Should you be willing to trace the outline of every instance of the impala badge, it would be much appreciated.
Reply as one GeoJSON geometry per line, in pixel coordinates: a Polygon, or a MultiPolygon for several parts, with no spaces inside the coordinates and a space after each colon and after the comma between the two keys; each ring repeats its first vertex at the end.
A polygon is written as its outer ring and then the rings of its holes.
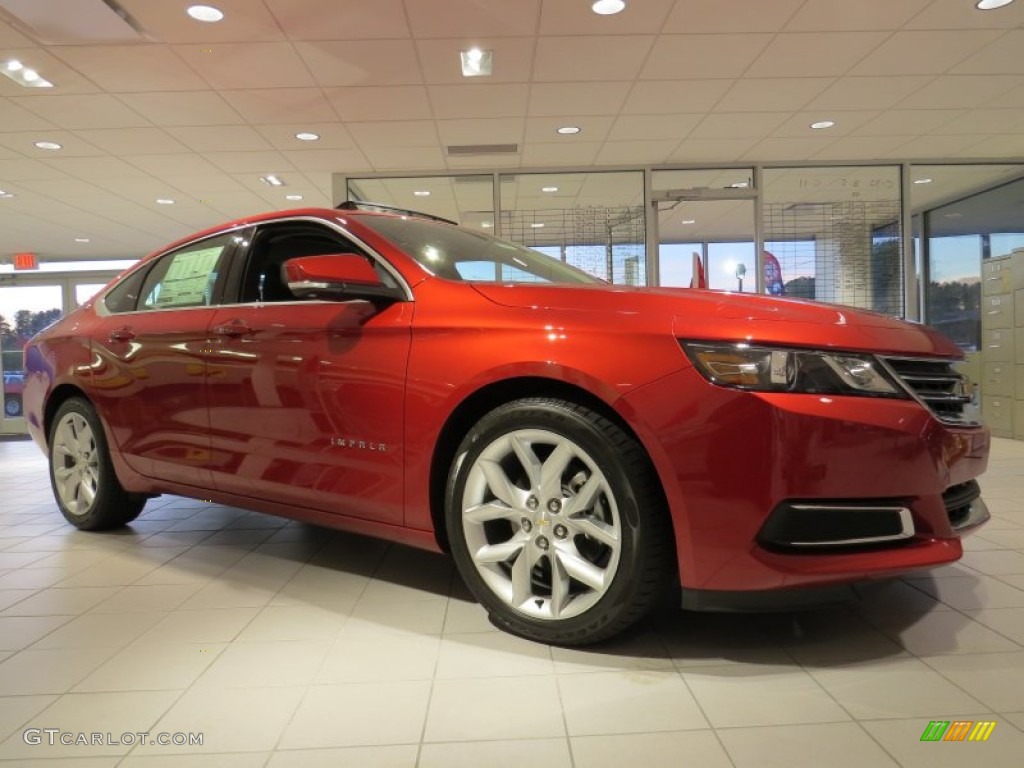
{"type": "Polygon", "coordinates": [[[362,440],[339,437],[332,437],[330,443],[333,447],[380,452],[386,452],[388,448],[387,444],[362,440]]]}

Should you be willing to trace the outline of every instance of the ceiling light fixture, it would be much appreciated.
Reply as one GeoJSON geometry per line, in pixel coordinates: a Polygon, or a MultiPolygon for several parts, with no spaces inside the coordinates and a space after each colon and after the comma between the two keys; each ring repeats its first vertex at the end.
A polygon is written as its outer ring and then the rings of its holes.
{"type": "Polygon", "coordinates": [[[980,0],[976,4],[976,8],[983,11],[994,10],[1006,6],[1013,2],[1013,0],[980,0]]]}
{"type": "Polygon", "coordinates": [[[14,197],[14,194],[12,193],[7,192],[1,189],[0,190],[0,199],[6,199],[14,197]]]}
{"type": "Polygon", "coordinates": [[[546,225],[545,224],[541,222],[530,223],[531,228],[542,228],[546,225]]]}
{"type": "Polygon", "coordinates": [[[300,132],[295,134],[295,138],[302,141],[315,141],[320,139],[320,135],[312,132],[300,132]]]}
{"type": "Polygon", "coordinates": [[[728,185],[732,188],[740,189],[744,189],[749,187],[749,182],[738,182],[728,185]]]}
{"type": "Polygon", "coordinates": [[[418,197],[426,197],[431,195],[431,190],[414,190],[413,194],[418,197]]]}
{"type": "Polygon", "coordinates": [[[592,5],[592,10],[595,14],[602,15],[612,15],[617,14],[625,9],[626,3],[622,0],[596,0],[592,5]]]}
{"type": "Polygon", "coordinates": [[[40,149],[54,151],[62,149],[62,145],[58,143],[50,141],[34,141],[34,146],[40,149]]]}
{"type": "Polygon", "coordinates": [[[559,192],[559,187],[555,186],[547,186],[542,188],[542,192],[549,193],[559,192]]]}
{"type": "Polygon", "coordinates": [[[493,226],[492,222],[488,221],[484,221],[480,224],[482,228],[492,228],[493,226]]]}
{"type": "Polygon", "coordinates": [[[689,219],[685,220],[682,220],[681,223],[685,225],[689,225],[694,224],[696,223],[695,219],[689,219]]]}
{"type": "Polygon", "coordinates": [[[167,198],[158,198],[155,202],[161,205],[171,205],[175,204],[175,200],[167,198]]]}
{"type": "Polygon", "coordinates": [[[53,88],[53,83],[40,76],[38,72],[34,69],[26,67],[22,62],[16,59],[12,59],[7,61],[0,72],[7,77],[21,86],[28,88],[53,88]]]}
{"type": "Polygon", "coordinates": [[[928,184],[933,182],[933,178],[922,178],[920,179],[914,180],[913,184],[928,184]]]}
{"type": "Polygon", "coordinates": [[[468,50],[460,52],[460,56],[462,73],[464,77],[472,77],[489,76],[492,74],[493,62],[493,52],[482,50],[477,46],[468,50]]]}
{"type": "Polygon", "coordinates": [[[89,238],[84,238],[78,237],[80,238],[74,238],[75,243],[87,243],[91,242],[89,238]]]}
{"type": "Polygon", "coordinates": [[[571,125],[561,126],[562,127],[557,128],[557,133],[563,135],[573,135],[577,134],[581,132],[581,127],[571,125]]]}
{"type": "Polygon", "coordinates": [[[304,199],[302,194],[289,194],[285,195],[285,199],[292,201],[300,201],[304,199]]]}
{"type": "Polygon", "coordinates": [[[205,5],[192,5],[187,10],[187,15],[198,21],[209,23],[216,23],[224,19],[224,13],[216,7],[205,5]]]}
{"type": "Polygon", "coordinates": [[[834,127],[836,123],[831,120],[825,120],[816,122],[810,124],[810,128],[815,130],[828,129],[834,127]]]}
{"type": "Polygon", "coordinates": [[[260,181],[268,185],[276,187],[284,186],[284,182],[274,175],[271,174],[266,176],[258,178],[260,181]]]}

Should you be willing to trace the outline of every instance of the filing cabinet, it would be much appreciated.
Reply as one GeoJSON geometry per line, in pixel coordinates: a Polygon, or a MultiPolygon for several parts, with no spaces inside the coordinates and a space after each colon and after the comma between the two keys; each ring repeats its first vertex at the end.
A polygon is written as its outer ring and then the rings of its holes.
{"type": "Polygon", "coordinates": [[[1011,254],[985,260],[982,265],[981,310],[982,338],[982,371],[981,394],[983,417],[995,436],[1024,439],[1024,249],[1017,249],[1011,254]]]}

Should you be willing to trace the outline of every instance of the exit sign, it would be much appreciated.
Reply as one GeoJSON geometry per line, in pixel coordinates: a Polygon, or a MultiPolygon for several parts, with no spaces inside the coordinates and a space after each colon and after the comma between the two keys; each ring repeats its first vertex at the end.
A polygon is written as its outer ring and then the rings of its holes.
{"type": "Polygon", "coordinates": [[[27,252],[25,253],[18,253],[14,254],[14,270],[35,270],[39,268],[37,257],[35,253],[27,252]]]}

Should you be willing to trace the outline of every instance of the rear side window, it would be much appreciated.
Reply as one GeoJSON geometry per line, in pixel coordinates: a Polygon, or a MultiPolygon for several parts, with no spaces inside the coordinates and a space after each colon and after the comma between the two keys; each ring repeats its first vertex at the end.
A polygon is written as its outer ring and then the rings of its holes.
{"type": "Polygon", "coordinates": [[[166,309],[195,307],[212,305],[223,280],[226,253],[232,244],[227,234],[202,241],[161,257],[149,271],[142,285],[137,306],[138,310],[166,309]]]}

